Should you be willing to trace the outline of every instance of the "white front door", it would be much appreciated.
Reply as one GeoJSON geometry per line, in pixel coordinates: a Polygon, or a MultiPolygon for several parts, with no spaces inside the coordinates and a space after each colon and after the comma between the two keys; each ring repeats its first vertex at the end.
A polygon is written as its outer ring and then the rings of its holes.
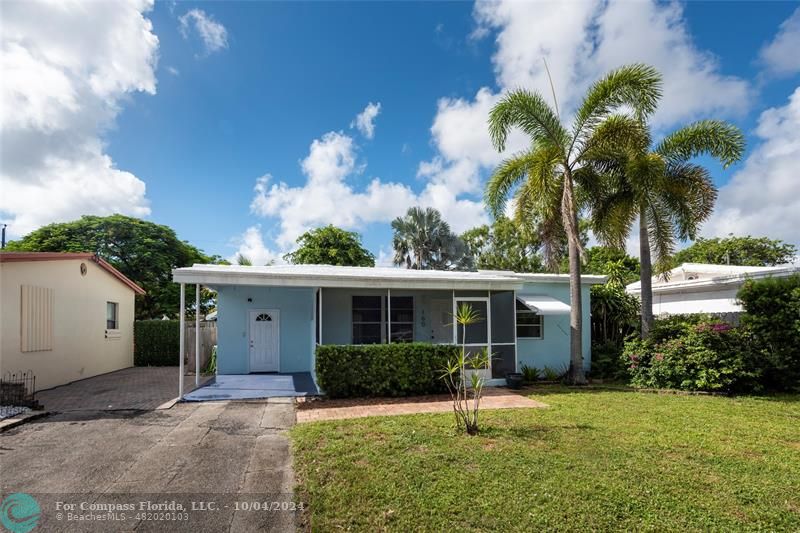
{"type": "Polygon", "coordinates": [[[249,350],[250,372],[277,372],[280,368],[279,310],[249,310],[249,350]]]}

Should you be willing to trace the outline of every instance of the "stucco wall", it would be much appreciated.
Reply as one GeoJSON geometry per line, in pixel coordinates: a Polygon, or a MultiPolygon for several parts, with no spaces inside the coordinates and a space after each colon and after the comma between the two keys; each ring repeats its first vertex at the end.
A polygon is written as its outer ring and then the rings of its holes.
{"type": "Polygon", "coordinates": [[[217,363],[219,374],[249,374],[249,309],[278,309],[280,313],[280,372],[308,372],[312,370],[315,325],[314,316],[314,289],[305,288],[252,287],[242,286],[221,286],[216,288],[218,292],[218,303],[219,311],[217,323],[218,333],[217,363]]]}
{"type": "Polygon", "coordinates": [[[12,262],[0,264],[0,373],[32,370],[36,377],[36,388],[40,390],[128,367],[133,365],[134,292],[90,260],[60,260],[56,261],[12,262]],[[53,289],[53,339],[52,350],[22,353],[20,336],[21,322],[21,285],[29,285],[53,289]],[[106,339],[106,305],[108,301],[118,302],[119,338],[106,339]],[[83,277],[80,272],[81,262],[87,265],[87,274],[83,277]]]}
{"type": "MultiPolygon", "coordinates": [[[[523,364],[541,369],[546,366],[559,370],[569,366],[570,358],[569,321],[569,315],[552,315],[543,317],[543,339],[518,339],[518,363],[520,370],[523,364]]],[[[582,288],[582,304],[583,330],[582,347],[584,368],[588,370],[591,364],[590,286],[586,283],[582,288]]],[[[537,294],[551,296],[569,305],[569,283],[526,283],[523,289],[517,293],[537,294]]]]}

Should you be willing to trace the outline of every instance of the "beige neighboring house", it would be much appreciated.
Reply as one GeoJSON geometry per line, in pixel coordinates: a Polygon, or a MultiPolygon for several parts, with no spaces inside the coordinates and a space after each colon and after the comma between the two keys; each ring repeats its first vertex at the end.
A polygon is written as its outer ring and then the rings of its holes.
{"type": "Polygon", "coordinates": [[[33,370],[37,391],[101,374],[133,366],[134,299],[136,294],[144,294],[144,290],[102,259],[90,253],[56,253],[0,252],[0,375],[33,370]]]}
{"type": "MultiPolygon", "coordinates": [[[[657,276],[652,278],[653,300],[653,315],[702,313],[719,314],[741,313],[743,309],[737,300],[737,293],[747,279],[759,280],[768,277],[787,277],[800,272],[800,266],[791,264],[768,267],[762,267],[685,263],[669,271],[666,279],[657,276]]],[[[625,291],[640,298],[641,292],[640,281],[628,284],[625,291]]]]}

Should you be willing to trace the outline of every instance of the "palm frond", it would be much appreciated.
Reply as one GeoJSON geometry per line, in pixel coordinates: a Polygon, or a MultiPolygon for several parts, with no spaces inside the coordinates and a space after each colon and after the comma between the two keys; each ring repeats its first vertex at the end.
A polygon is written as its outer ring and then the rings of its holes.
{"type": "Polygon", "coordinates": [[[673,222],[680,239],[694,239],[701,224],[712,214],[717,195],[717,189],[713,182],[707,169],[699,165],[685,163],[677,165],[668,165],[663,184],[660,186],[662,203],[672,214],[673,222]]]}
{"type": "Polygon", "coordinates": [[[670,260],[675,248],[675,228],[668,209],[659,198],[652,196],[646,203],[644,208],[650,245],[654,260],[654,273],[661,274],[669,270],[670,260]]]}
{"type": "Polygon", "coordinates": [[[506,142],[508,135],[513,128],[518,128],[531,137],[533,143],[544,143],[562,147],[568,144],[569,135],[560,122],[557,115],[540,94],[522,89],[518,89],[506,93],[492,109],[489,116],[489,132],[494,147],[499,151],[505,150],[506,142]]]}
{"type": "Polygon", "coordinates": [[[739,128],[727,122],[718,120],[703,120],[691,124],[672,133],[663,139],[656,147],[654,151],[660,154],[673,163],[682,163],[700,155],[707,154],[719,160],[726,167],[740,160],[745,150],[745,137],[739,128]]]}
{"type": "MultiPolygon", "coordinates": [[[[577,111],[572,129],[573,143],[586,138],[600,121],[610,113],[623,106],[630,107],[638,120],[643,120],[655,110],[662,93],[662,83],[661,76],[655,68],[644,64],[631,64],[612,71],[592,85],[583,100],[577,111]]],[[[571,146],[569,152],[573,151],[571,146]]]]}

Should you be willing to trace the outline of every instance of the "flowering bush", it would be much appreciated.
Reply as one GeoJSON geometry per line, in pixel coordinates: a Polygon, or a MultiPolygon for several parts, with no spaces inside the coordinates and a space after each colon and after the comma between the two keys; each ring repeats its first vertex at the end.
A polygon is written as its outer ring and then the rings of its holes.
{"type": "Polygon", "coordinates": [[[651,336],[647,341],[637,340],[627,342],[622,356],[634,387],[665,388],[700,391],[739,391],[756,389],[758,373],[753,369],[749,335],[745,330],[704,316],[689,316],[658,320],[651,336]]]}

